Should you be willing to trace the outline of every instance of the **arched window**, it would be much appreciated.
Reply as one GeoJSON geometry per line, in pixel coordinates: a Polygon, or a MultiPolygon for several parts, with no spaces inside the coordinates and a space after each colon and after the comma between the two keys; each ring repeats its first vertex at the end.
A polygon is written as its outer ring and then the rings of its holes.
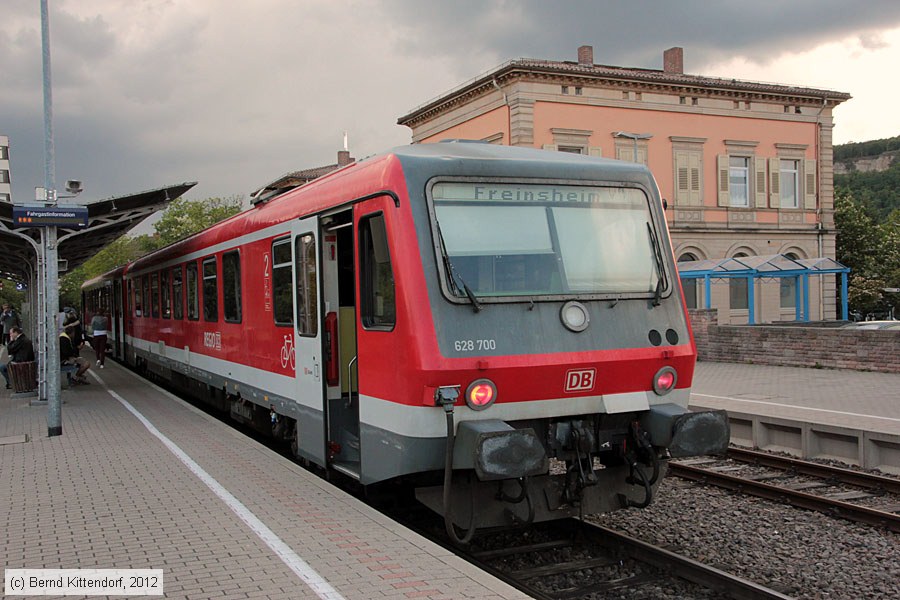
{"type": "MultiPolygon", "coordinates": [[[[685,301],[688,309],[694,309],[698,308],[697,288],[697,280],[695,279],[682,278],[681,281],[685,301]]],[[[678,262],[695,261],[699,259],[692,253],[685,253],[678,258],[678,262]]]]}
{"type": "MultiPolygon", "coordinates": [[[[731,309],[738,310],[746,310],[749,308],[748,303],[748,281],[745,277],[729,278],[730,298],[729,305],[731,309]]],[[[739,252],[732,258],[739,258],[749,256],[745,253],[739,252]]]]}
{"type": "MultiPolygon", "coordinates": [[[[783,309],[792,309],[796,307],[797,282],[797,278],[793,277],[782,277],[780,280],[780,307],[783,309]]],[[[799,258],[797,254],[793,253],[786,253],[785,257],[795,260],[799,258]]]]}

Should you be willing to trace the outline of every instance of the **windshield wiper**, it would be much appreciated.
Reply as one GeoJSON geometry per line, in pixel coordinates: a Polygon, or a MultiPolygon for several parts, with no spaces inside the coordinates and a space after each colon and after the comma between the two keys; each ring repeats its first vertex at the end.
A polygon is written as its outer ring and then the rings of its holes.
{"type": "Polygon", "coordinates": [[[664,274],[662,257],[657,238],[653,230],[651,223],[647,222],[646,224],[658,274],[658,277],[652,306],[659,306],[661,302],[662,291],[664,287],[664,274]]]}
{"type": "Polygon", "coordinates": [[[439,222],[437,222],[437,229],[438,237],[440,242],[442,257],[448,276],[449,274],[450,284],[454,295],[458,295],[459,287],[455,281],[458,278],[463,287],[463,291],[473,305],[473,311],[477,313],[481,311],[482,307],[473,291],[468,286],[461,275],[456,270],[447,252],[439,222]]]}

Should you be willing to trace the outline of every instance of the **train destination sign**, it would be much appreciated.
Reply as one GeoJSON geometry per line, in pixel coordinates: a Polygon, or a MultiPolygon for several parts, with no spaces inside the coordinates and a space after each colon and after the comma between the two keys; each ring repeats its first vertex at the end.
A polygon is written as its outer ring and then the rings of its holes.
{"type": "Polygon", "coordinates": [[[13,227],[45,227],[54,226],[72,228],[86,228],[88,224],[88,208],[83,206],[59,207],[37,207],[13,206],[13,227]]]}

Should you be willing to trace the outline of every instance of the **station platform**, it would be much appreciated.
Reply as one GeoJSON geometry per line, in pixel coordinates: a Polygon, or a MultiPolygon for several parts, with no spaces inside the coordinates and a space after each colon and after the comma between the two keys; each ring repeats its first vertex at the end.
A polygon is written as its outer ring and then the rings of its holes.
{"type": "Polygon", "coordinates": [[[105,370],[90,370],[90,384],[62,391],[62,436],[47,437],[47,406],[33,406],[31,400],[0,392],[0,564],[6,569],[163,569],[165,598],[186,598],[457,599],[464,598],[523,599],[528,597],[396,523],[286,459],[118,365],[108,361],[105,370]]]}
{"type": "Polygon", "coordinates": [[[723,409],[728,411],[733,443],[744,446],[784,452],[804,458],[823,458],[900,475],[900,374],[831,369],[821,369],[713,362],[697,362],[690,403],[693,409],[723,409]]]}

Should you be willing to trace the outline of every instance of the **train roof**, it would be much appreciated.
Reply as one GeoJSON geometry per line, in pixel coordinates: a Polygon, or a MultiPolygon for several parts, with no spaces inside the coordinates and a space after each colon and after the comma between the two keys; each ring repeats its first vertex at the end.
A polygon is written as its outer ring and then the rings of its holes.
{"type": "Polygon", "coordinates": [[[138,270],[169,258],[227,241],[230,238],[345,204],[348,198],[361,198],[382,190],[405,190],[408,180],[424,178],[428,179],[436,173],[449,176],[480,176],[563,180],[567,179],[600,180],[646,183],[652,179],[649,169],[641,164],[524,147],[514,147],[467,140],[448,140],[440,143],[407,145],[393,148],[384,153],[348,165],[231,217],[203,231],[136,260],[130,269],[138,270]]]}

